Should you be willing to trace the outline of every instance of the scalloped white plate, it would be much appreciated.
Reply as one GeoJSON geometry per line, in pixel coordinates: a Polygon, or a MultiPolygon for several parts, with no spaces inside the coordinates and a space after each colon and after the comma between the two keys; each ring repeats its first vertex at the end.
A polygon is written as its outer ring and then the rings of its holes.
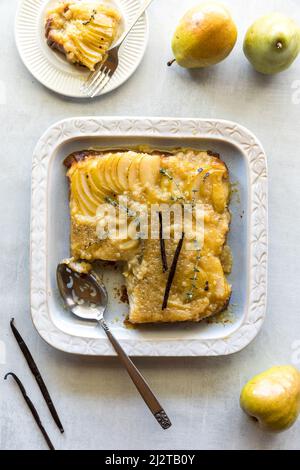
{"type": "MultiPolygon", "coordinates": [[[[81,86],[88,76],[90,72],[83,67],[73,65],[67,62],[64,55],[49,48],[46,42],[44,30],[44,19],[47,8],[57,0],[20,0],[16,15],[15,28],[15,35],[17,48],[24,64],[36,79],[49,89],[65,96],[76,98],[86,98],[80,90],[81,86]]],[[[102,95],[114,90],[128,80],[138,67],[144,55],[148,39],[148,23],[146,13],[136,25],[120,49],[120,60],[118,68],[111,80],[101,93],[102,95]]],[[[140,0],[102,0],[107,3],[113,4],[121,11],[123,20],[119,29],[123,30],[133,19],[140,6],[140,0]]]]}
{"type": "Polygon", "coordinates": [[[31,253],[31,311],[34,324],[41,336],[51,345],[66,352],[88,355],[115,355],[101,328],[92,323],[82,323],[63,309],[57,288],[55,275],[57,263],[69,254],[69,222],[68,191],[63,160],[71,152],[94,146],[106,148],[127,148],[141,144],[147,144],[157,148],[192,147],[202,149],[209,149],[219,152],[229,168],[231,179],[238,191],[234,191],[231,204],[232,220],[229,242],[233,252],[234,262],[230,281],[233,287],[230,322],[147,326],[135,329],[126,329],[122,321],[128,307],[119,302],[115,292],[123,283],[121,275],[111,267],[104,271],[104,281],[108,288],[109,296],[108,321],[130,356],[204,356],[227,355],[241,350],[251,342],[261,328],[265,314],[267,293],[267,170],[266,157],[262,146],[252,133],[238,124],[227,121],[216,120],[156,118],[110,118],[84,117],[61,121],[49,128],[39,141],[34,152],[32,178],[31,253]]]}

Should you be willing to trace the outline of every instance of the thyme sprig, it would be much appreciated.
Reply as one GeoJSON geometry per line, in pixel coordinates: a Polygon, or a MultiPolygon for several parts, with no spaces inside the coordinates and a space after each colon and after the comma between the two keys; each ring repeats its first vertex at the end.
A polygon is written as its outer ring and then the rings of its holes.
{"type": "Polygon", "coordinates": [[[196,259],[196,262],[193,269],[193,277],[189,279],[192,281],[190,292],[189,290],[186,295],[187,301],[190,302],[193,300],[194,296],[194,292],[197,288],[197,285],[198,275],[200,271],[199,267],[199,263],[201,259],[201,253],[199,249],[198,252],[196,259]]]}
{"type": "Polygon", "coordinates": [[[85,21],[82,22],[83,25],[87,25],[88,24],[93,20],[94,20],[97,13],[97,12],[94,8],[92,12],[92,13],[89,19],[85,21]]]}
{"type": "MultiPolygon", "coordinates": [[[[163,168],[160,169],[160,174],[164,176],[174,183],[176,187],[176,188],[180,195],[176,196],[172,195],[171,198],[172,201],[183,201],[185,204],[187,201],[185,195],[183,194],[178,182],[174,177],[167,169],[163,168]]],[[[194,193],[192,203],[193,209],[195,206],[195,193],[200,191],[193,189],[192,192],[194,193]]],[[[204,175],[203,178],[203,182],[207,181],[206,180],[211,174],[208,170],[204,175]]],[[[197,169],[196,174],[200,174],[204,172],[204,167],[203,169],[202,167],[197,169]]]]}
{"type": "Polygon", "coordinates": [[[169,171],[163,168],[160,169],[160,174],[166,177],[175,184],[176,188],[180,195],[180,196],[173,197],[175,196],[171,196],[171,200],[176,201],[182,200],[186,203],[186,199],[184,195],[183,194],[178,182],[169,172],[169,171]]]}
{"type": "Polygon", "coordinates": [[[128,208],[129,207],[124,206],[110,196],[106,196],[105,198],[105,202],[127,213],[128,216],[133,218],[136,217],[137,217],[137,213],[128,208]]]}

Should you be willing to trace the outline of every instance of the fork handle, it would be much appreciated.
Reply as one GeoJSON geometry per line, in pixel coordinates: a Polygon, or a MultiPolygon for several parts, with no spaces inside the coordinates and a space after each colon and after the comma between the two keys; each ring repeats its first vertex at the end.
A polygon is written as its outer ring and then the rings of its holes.
{"type": "Polygon", "coordinates": [[[104,319],[99,321],[99,322],[102,327],[106,333],[108,338],[113,346],[120,360],[125,367],[134,384],[139,392],[152,413],[156,419],[163,429],[167,429],[171,426],[171,422],[145,380],[141,374],[123,349],[120,344],[112,333],[104,319]]]}
{"type": "Polygon", "coordinates": [[[127,36],[141,17],[144,13],[145,11],[152,2],[154,0],[144,0],[140,8],[137,13],[132,22],[126,31],[122,34],[117,43],[117,46],[120,47],[122,43],[123,43],[127,36]]]}

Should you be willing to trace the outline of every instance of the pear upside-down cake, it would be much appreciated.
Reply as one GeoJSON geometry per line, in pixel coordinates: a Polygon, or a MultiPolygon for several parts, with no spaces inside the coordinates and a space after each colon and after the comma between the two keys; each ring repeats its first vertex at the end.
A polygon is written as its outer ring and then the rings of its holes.
{"type": "Polygon", "coordinates": [[[48,45],[52,48],[56,49],[65,54],[68,61],[72,63],[82,65],[93,71],[98,63],[104,61],[108,50],[117,36],[121,16],[117,10],[100,2],[81,0],[69,0],[67,1],[59,1],[47,11],[45,22],[45,31],[48,45]]]}
{"type": "Polygon", "coordinates": [[[229,206],[230,186],[227,167],[215,153],[187,149],[164,153],[142,149],[134,151],[83,151],[72,154],[65,160],[70,187],[71,234],[71,251],[73,259],[91,262],[96,260],[121,261],[125,264],[124,273],[130,306],[129,321],[137,324],[142,323],[198,321],[225,310],[229,302],[231,290],[224,273],[230,271],[230,251],[226,243],[230,222],[229,206]],[[180,232],[179,240],[175,236],[175,216],[169,218],[170,237],[164,237],[162,212],[155,212],[159,221],[159,236],[148,228],[146,233],[132,236],[129,228],[141,224],[139,216],[141,207],[146,207],[146,219],[150,218],[153,207],[171,207],[175,205],[192,207],[192,213],[201,206],[203,216],[202,243],[198,243],[200,238],[192,219],[191,230],[192,234],[180,232]],[[122,222],[126,211],[126,235],[117,237],[99,237],[99,228],[107,227],[108,221],[101,208],[112,206],[122,222]],[[126,197],[126,207],[119,202],[126,197]]]}

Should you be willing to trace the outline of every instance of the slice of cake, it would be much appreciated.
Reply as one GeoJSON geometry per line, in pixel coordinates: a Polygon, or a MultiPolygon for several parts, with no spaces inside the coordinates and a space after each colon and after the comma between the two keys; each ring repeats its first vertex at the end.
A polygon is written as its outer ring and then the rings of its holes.
{"type": "Polygon", "coordinates": [[[115,9],[100,2],[81,0],[59,1],[47,11],[45,22],[45,32],[48,45],[52,48],[56,49],[65,54],[68,61],[74,64],[79,64],[84,66],[93,71],[98,63],[104,61],[108,50],[116,38],[118,33],[119,24],[121,19],[120,13],[115,9]]]}

